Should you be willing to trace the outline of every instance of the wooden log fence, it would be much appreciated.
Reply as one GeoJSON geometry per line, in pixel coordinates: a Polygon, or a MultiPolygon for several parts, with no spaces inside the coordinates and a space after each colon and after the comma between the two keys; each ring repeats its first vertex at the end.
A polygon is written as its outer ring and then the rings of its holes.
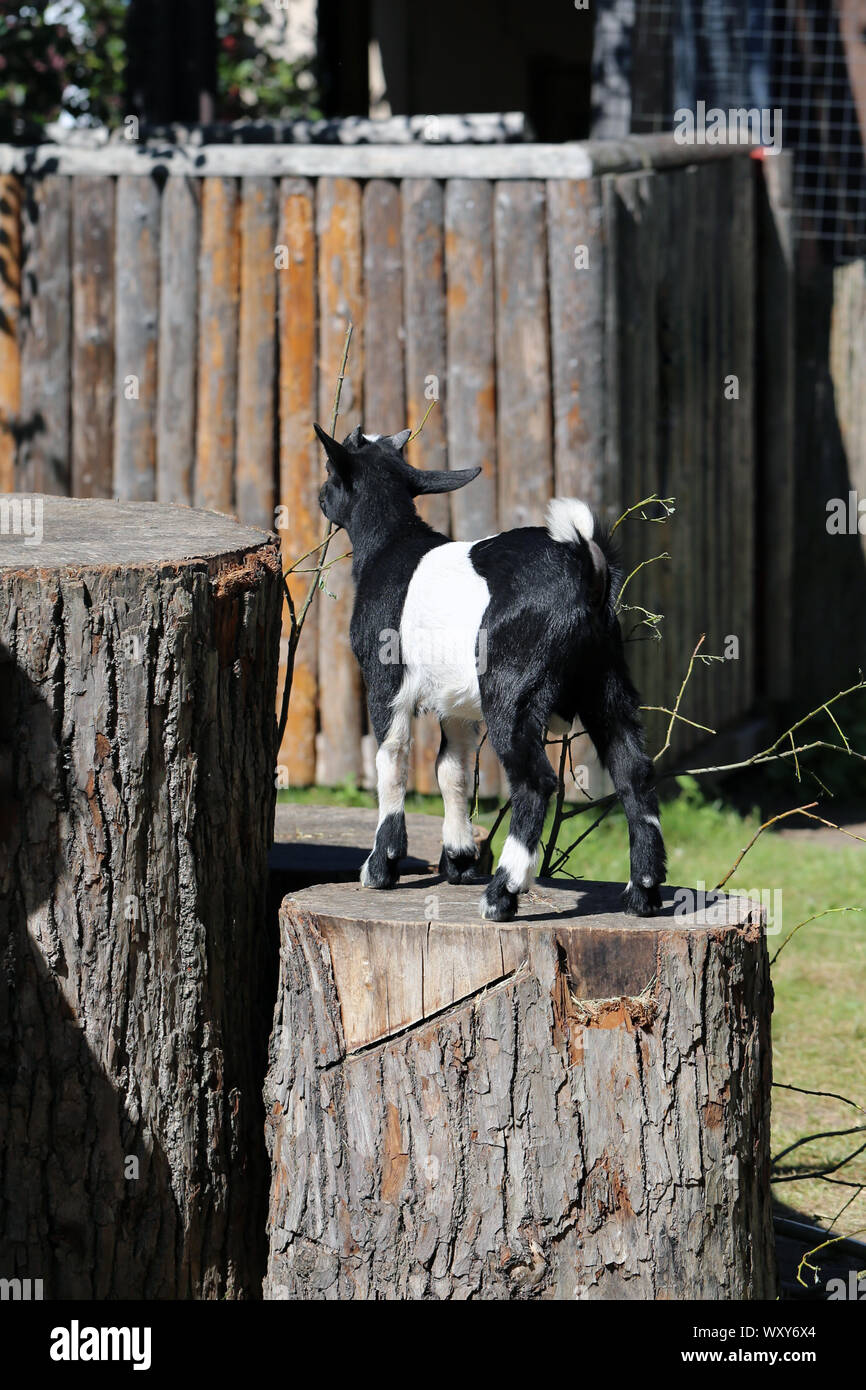
{"type": "MultiPolygon", "coordinates": [[[[758,566],[768,568],[781,625],[791,561],[790,537],[755,533],[764,437],[755,428],[756,303],[765,279],[757,233],[758,161],[731,147],[684,148],[665,136],[616,142],[498,147],[212,147],[163,149],[0,148],[0,473],[7,486],[64,494],[192,503],[278,530],[286,566],[322,535],[317,495],[323,473],[311,421],[329,417],[347,318],[355,325],[339,424],[386,432],[417,425],[434,395],[439,403],[409,451],[418,467],[483,467],[472,488],[428,503],[428,518],[460,539],[541,520],[550,495],[579,495],[610,520],[651,491],[677,498],[677,514],[667,528],[629,522],[621,531],[626,569],[666,549],[673,559],[648,565],[630,585],[627,601],[666,615],[661,643],[630,613],[635,673],[647,704],[670,702],[701,631],[715,654],[734,636],[740,653],[691,692],[688,716],[718,728],[741,718],[762,694],[762,674],[779,646],[768,629],[758,566]]],[[[301,642],[281,762],[289,786],[361,779],[367,712],[347,637],[352,577],[345,561],[330,570],[301,642]]],[[[416,787],[433,791],[436,730],[420,730],[412,772],[416,787]]],[[[481,792],[497,792],[500,770],[484,753],[481,792]]],[[[773,665],[772,694],[784,698],[787,672],[773,665]]],[[[773,486],[792,465],[775,450],[773,486]]],[[[772,399],[790,403],[791,392],[779,381],[772,399]]]]}

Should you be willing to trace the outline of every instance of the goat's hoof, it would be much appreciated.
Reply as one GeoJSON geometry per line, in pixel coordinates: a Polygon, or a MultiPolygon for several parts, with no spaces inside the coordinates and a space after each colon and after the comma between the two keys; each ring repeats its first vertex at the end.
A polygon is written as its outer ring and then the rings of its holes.
{"type": "Polygon", "coordinates": [[[651,916],[662,910],[662,902],[660,889],[658,885],[643,886],[638,884],[630,883],[624,892],[623,897],[624,909],[627,913],[643,917],[651,916]]]}
{"type": "Polygon", "coordinates": [[[480,901],[480,909],[482,917],[488,920],[503,922],[513,920],[517,914],[518,895],[508,890],[504,885],[498,884],[494,881],[488,887],[480,901]]]}
{"type": "Polygon", "coordinates": [[[360,880],[362,885],[368,888],[380,890],[389,890],[397,886],[399,875],[398,861],[374,854],[369,857],[362,867],[360,880]]]}
{"type": "Polygon", "coordinates": [[[446,877],[449,884],[473,884],[481,881],[482,876],[479,871],[477,854],[473,851],[451,851],[443,847],[438,867],[438,872],[446,877]]]}

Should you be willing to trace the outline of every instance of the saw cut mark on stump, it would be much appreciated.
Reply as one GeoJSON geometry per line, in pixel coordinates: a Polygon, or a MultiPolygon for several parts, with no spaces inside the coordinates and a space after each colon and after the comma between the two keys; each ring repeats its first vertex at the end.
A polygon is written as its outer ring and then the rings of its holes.
{"type": "Polygon", "coordinates": [[[273,965],[265,928],[267,853],[273,826],[276,672],[282,590],[276,539],[222,517],[174,506],[42,498],[43,541],[32,547],[11,533],[0,536],[0,957],[0,1270],[6,1277],[41,1278],[47,1298],[121,1299],[258,1296],[261,1281],[266,1171],[260,1093],[273,965]]]}
{"type": "Polygon", "coordinates": [[[288,896],[281,910],[281,974],[265,1094],[272,1170],[266,1298],[615,1299],[774,1297],[776,1279],[769,1188],[770,984],[760,905],[735,899],[706,923],[674,914],[671,889],[662,916],[648,921],[619,914],[620,886],[540,882],[527,896],[524,918],[494,926],[477,921],[477,888],[454,887],[428,876],[408,879],[392,894],[377,894],[354,885],[322,885],[288,896]]]}

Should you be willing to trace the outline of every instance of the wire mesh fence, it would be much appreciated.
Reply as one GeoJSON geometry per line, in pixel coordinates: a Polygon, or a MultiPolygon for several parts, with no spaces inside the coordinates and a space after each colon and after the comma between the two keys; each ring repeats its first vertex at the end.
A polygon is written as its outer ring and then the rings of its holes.
{"type": "Polygon", "coordinates": [[[680,110],[748,110],[767,113],[775,137],[794,154],[794,210],[796,239],[820,245],[837,262],[866,254],[866,7],[861,0],[635,0],[631,52],[631,130],[637,134],[671,129],[680,110]]]}

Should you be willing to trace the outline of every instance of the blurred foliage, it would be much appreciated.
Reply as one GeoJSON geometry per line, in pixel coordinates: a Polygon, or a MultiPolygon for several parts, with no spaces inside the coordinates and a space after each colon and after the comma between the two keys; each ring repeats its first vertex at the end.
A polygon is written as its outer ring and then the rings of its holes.
{"type": "Polygon", "coordinates": [[[0,137],[7,139],[26,134],[65,114],[81,125],[117,124],[123,113],[125,42],[122,35],[127,0],[55,0],[49,3],[17,3],[13,1],[0,10],[0,137]]]}
{"type": "MultiPolygon", "coordinates": [[[[59,119],[82,126],[119,126],[125,114],[126,15],[129,0],[57,0],[18,4],[13,0],[0,8],[0,139],[33,138],[45,124],[59,119]]],[[[256,0],[234,0],[216,7],[217,67],[217,120],[318,116],[314,78],[309,64],[272,58],[261,46],[262,30],[271,17],[267,7],[256,0]]]]}
{"type": "Polygon", "coordinates": [[[319,118],[318,100],[311,64],[304,62],[291,63],[271,57],[260,45],[261,31],[271,17],[268,7],[257,0],[241,0],[241,3],[217,5],[216,16],[218,48],[217,64],[218,116],[220,120],[232,121],[245,118],[274,119],[304,116],[311,119],[319,118]]]}

